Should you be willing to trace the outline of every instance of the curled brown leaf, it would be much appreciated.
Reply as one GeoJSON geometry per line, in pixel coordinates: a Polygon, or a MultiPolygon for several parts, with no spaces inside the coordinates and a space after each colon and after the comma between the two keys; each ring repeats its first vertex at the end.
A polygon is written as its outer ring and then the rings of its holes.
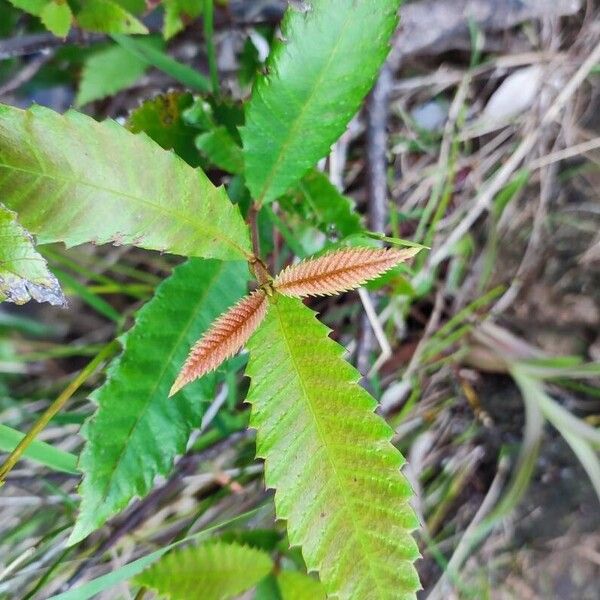
{"type": "Polygon", "coordinates": [[[299,263],[288,267],[279,273],[273,282],[274,289],[284,295],[298,297],[332,295],[357,288],[369,280],[375,278],[398,264],[407,260],[415,255],[420,250],[416,248],[399,249],[395,248],[368,248],[364,247],[343,249],[317,258],[305,260],[299,263]]]}
{"type": "Polygon", "coordinates": [[[267,306],[266,293],[260,288],[244,298],[231,308],[220,316],[194,346],[190,352],[186,361],[168,395],[172,396],[183,387],[192,381],[218,368],[220,364],[240,350],[258,326],[266,314],[267,306]]]}

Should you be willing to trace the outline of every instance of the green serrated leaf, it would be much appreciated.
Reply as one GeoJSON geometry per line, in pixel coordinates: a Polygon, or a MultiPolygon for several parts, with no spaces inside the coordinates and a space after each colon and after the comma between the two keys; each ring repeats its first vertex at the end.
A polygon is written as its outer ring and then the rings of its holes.
{"type": "Polygon", "coordinates": [[[321,583],[302,573],[291,571],[283,571],[277,577],[277,582],[279,589],[281,600],[326,600],[326,594],[325,589],[321,583]]]}
{"type": "Polygon", "coordinates": [[[183,111],[182,118],[187,125],[197,128],[199,130],[210,130],[216,126],[214,119],[213,110],[209,103],[202,98],[196,98],[190,107],[183,111]]]}
{"type": "MultiPolygon", "coordinates": [[[[85,59],[80,83],[76,99],[76,105],[81,106],[88,103],[117,93],[133,85],[144,73],[148,64],[116,44],[99,50],[90,55],[85,59]]],[[[160,38],[150,38],[140,39],[140,43],[148,44],[154,47],[161,47],[160,38]]]]}
{"type": "Polygon", "coordinates": [[[232,260],[246,259],[250,251],[248,231],[237,208],[231,204],[223,188],[215,188],[203,172],[192,168],[171,152],[166,152],[145,135],[134,135],[111,120],[101,123],[74,111],[62,115],[36,105],[27,112],[0,104],[0,195],[7,207],[16,211],[23,226],[38,236],[38,243],[62,241],[71,246],[87,242],[127,244],[185,255],[232,260]]]}
{"type": "Polygon", "coordinates": [[[130,114],[127,123],[128,129],[135,133],[144,132],[155,141],[164,149],[172,149],[190,165],[197,166],[200,162],[200,157],[195,145],[195,140],[198,130],[187,123],[182,115],[194,105],[194,97],[188,92],[172,91],[144,102],[130,114]]]}
{"type": "Polygon", "coordinates": [[[70,8],[66,1],[59,2],[54,0],[50,0],[40,12],[40,18],[45,27],[51,32],[58,37],[65,37],[68,33],[72,23],[73,16],[70,8]]]}
{"type": "Polygon", "coordinates": [[[66,37],[72,23],[73,17],[71,10],[66,1],[54,0],[9,0],[11,4],[17,8],[35,16],[39,17],[43,25],[51,32],[58,37],[66,37]]]}
{"type": "Polygon", "coordinates": [[[24,228],[18,223],[16,214],[0,204],[0,301],[7,301],[22,305],[32,299],[41,302],[48,302],[55,305],[65,305],[66,301],[57,279],[49,270],[46,262],[35,249],[32,238],[24,228]]]}
{"type": "Polygon", "coordinates": [[[257,455],[265,459],[265,479],[267,486],[275,488],[276,516],[286,520],[290,545],[301,546],[308,571],[317,571],[328,593],[333,597],[361,600],[375,599],[412,600],[420,584],[413,563],[420,554],[410,532],[418,527],[418,521],[409,503],[411,488],[399,470],[405,460],[390,442],[392,432],[383,419],[373,413],[377,402],[358,384],[361,375],[341,358],[345,350],[328,337],[328,330],[300,300],[276,295],[272,297],[267,317],[249,342],[250,359],[246,374],[252,377],[248,400],[252,407],[250,426],[257,430],[257,455]]]}
{"type": "Polygon", "coordinates": [[[95,32],[113,34],[147,34],[148,30],[139,20],[117,3],[110,0],[85,0],[82,8],[77,14],[77,23],[83,28],[95,32]]]}
{"type": "Polygon", "coordinates": [[[320,230],[329,235],[336,234],[340,237],[344,237],[364,232],[359,215],[355,210],[354,202],[349,198],[341,193],[330,181],[327,175],[317,170],[311,170],[298,184],[296,189],[290,193],[292,199],[306,205],[320,230]]]}
{"type": "Polygon", "coordinates": [[[341,135],[374,81],[377,73],[389,50],[389,40],[396,26],[399,0],[312,0],[304,10],[290,5],[282,23],[282,40],[275,45],[267,64],[269,74],[257,80],[246,114],[246,125],[242,132],[248,186],[254,198],[262,202],[272,201],[290,188],[321,158],[329,152],[331,144],[341,135]]]}
{"type": "Polygon", "coordinates": [[[244,165],[242,151],[224,126],[219,126],[211,131],[201,134],[196,137],[196,146],[207,158],[214,165],[232,174],[238,174],[243,171],[244,165]]]}
{"type": "Polygon", "coordinates": [[[163,0],[164,12],[164,21],[163,32],[165,39],[169,39],[184,29],[186,22],[190,22],[201,14],[204,6],[204,0],[163,0]]]}
{"type": "Polygon", "coordinates": [[[80,459],[80,467],[85,475],[79,491],[82,497],[80,512],[69,542],[74,543],[84,538],[125,506],[134,496],[144,496],[150,489],[157,474],[168,474],[176,455],[183,452],[191,430],[199,425],[204,408],[203,401],[212,399],[217,375],[213,374],[200,379],[168,400],[168,392],[189,349],[218,315],[241,297],[246,290],[247,268],[244,263],[209,261],[192,259],[175,269],[172,275],[157,288],[155,296],[138,313],[135,325],[122,339],[123,353],[108,369],[107,382],[91,396],[98,405],[97,412],[83,430],[87,442],[80,459]]]}
{"type": "Polygon", "coordinates": [[[251,588],[270,572],[273,567],[272,561],[268,554],[256,549],[236,544],[228,544],[220,542],[211,542],[203,545],[174,550],[135,578],[138,583],[157,591],[160,595],[171,600],[224,600],[234,597],[251,588]]]}
{"type": "Polygon", "coordinates": [[[167,552],[188,542],[196,542],[206,540],[209,535],[227,526],[243,522],[259,513],[263,507],[261,506],[205,527],[199,531],[187,536],[142,557],[114,569],[107,573],[66,591],[53,596],[47,600],[88,600],[109,589],[137,575],[167,552]]]}
{"type": "Polygon", "coordinates": [[[275,551],[277,546],[281,539],[281,534],[277,531],[270,529],[257,529],[247,530],[244,529],[240,530],[233,530],[225,532],[219,537],[220,541],[226,543],[234,543],[259,549],[267,552],[271,552],[275,551]]]}

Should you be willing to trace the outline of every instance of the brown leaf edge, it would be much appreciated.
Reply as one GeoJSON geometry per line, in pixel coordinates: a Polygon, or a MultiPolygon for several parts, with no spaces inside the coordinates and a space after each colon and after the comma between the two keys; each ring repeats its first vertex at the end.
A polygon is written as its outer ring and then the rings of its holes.
{"type": "Polygon", "coordinates": [[[187,359],[169,393],[170,398],[187,384],[218,368],[225,360],[239,351],[259,325],[265,316],[268,304],[265,291],[259,289],[245,297],[218,318],[193,347],[188,355],[187,359]]]}
{"type": "Polygon", "coordinates": [[[366,282],[377,277],[398,264],[411,258],[419,252],[420,248],[363,248],[349,248],[333,252],[317,258],[307,259],[297,264],[292,265],[281,271],[273,281],[273,288],[280,293],[288,296],[299,297],[332,295],[351,290],[359,287],[366,282]]]}

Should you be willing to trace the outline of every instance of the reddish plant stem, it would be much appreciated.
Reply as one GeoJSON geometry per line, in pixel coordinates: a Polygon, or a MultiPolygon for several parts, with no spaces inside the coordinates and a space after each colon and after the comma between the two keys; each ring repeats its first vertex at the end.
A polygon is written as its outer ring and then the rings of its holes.
{"type": "Polygon", "coordinates": [[[260,241],[258,225],[258,213],[260,209],[260,203],[254,202],[251,206],[248,215],[248,223],[250,227],[251,233],[253,252],[253,256],[249,261],[250,266],[256,277],[260,286],[267,286],[269,289],[266,289],[267,293],[270,293],[270,283],[272,278],[265,263],[260,256],[260,241]]]}

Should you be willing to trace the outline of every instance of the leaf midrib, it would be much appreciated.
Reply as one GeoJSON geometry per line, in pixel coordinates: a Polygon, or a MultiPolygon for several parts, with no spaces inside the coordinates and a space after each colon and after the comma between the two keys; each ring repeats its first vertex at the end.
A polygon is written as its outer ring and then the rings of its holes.
{"type": "Polygon", "coordinates": [[[281,313],[275,300],[272,304],[275,308],[276,313],[279,324],[288,353],[291,362],[297,375],[302,394],[305,399],[318,436],[325,450],[325,454],[334,475],[335,480],[340,492],[339,496],[343,498],[345,510],[348,514],[354,530],[354,536],[363,550],[363,555],[366,559],[371,577],[374,581],[377,588],[381,589],[379,578],[376,571],[373,567],[371,557],[372,553],[367,550],[363,538],[364,527],[359,526],[359,522],[352,507],[352,500],[347,498],[345,494],[343,493],[346,489],[341,480],[338,471],[329,451],[329,447],[312,404],[310,397],[294,355],[284,325],[284,321],[281,317],[281,313]]]}
{"type": "Polygon", "coordinates": [[[66,183],[70,183],[99,190],[118,197],[122,197],[151,207],[157,212],[173,218],[173,220],[182,222],[190,226],[201,234],[204,232],[220,240],[228,245],[241,255],[244,259],[249,258],[247,252],[232,239],[222,234],[221,230],[208,224],[186,218],[186,213],[170,210],[166,207],[162,205],[132,194],[100,185],[96,183],[75,178],[62,177],[58,175],[45,173],[23,168],[5,163],[0,163],[0,168],[28,174],[36,177],[45,178],[59,182],[66,183]]]}

